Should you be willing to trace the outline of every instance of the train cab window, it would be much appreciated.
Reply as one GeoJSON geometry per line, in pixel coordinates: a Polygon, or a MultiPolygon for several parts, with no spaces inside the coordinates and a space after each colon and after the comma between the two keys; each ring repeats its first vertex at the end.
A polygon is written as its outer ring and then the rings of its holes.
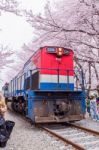
{"type": "Polygon", "coordinates": [[[62,55],[60,54],[61,52],[62,54],[63,55],[68,55],[70,54],[70,50],[65,48],[59,47],[48,47],[47,50],[48,53],[54,53],[62,55]]]}
{"type": "Polygon", "coordinates": [[[70,54],[70,50],[68,49],[64,49],[64,53],[65,55],[69,55],[70,54]]]}
{"type": "Polygon", "coordinates": [[[56,53],[56,49],[53,47],[48,47],[47,50],[48,53],[56,53]]]}

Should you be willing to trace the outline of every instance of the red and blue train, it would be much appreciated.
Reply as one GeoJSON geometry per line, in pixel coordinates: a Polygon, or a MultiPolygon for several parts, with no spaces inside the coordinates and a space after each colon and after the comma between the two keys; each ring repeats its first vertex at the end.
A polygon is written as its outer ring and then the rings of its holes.
{"type": "Polygon", "coordinates": [[[55,46],[44,46],[46,47],[42,47],[32,55],[30,59],[25,63],[23,69],[3,88],[4,92],[6,93],[5,96],[7,100],[10,100],[12,108],[14,111],[22,113],[24,115],[29,118],[35,123],[57,123],[69,121],[75,121],[83,119],[85,114],[85,94],[84,89],[83,82],[84,84],[83,74],[84,73],[80,72],[82,78],[80,78],[82,86],[83,88],[81,89],[75,87],[75,74],[73,57],[74,55],[73,50],[67,48],[55,46]]]}

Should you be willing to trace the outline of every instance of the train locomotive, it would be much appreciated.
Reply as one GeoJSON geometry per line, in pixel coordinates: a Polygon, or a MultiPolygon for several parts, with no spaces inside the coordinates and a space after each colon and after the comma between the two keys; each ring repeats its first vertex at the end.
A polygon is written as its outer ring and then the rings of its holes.
{"type": "MultiPolygon", "coordinates": [[[[36,51],[24,65],[21,71],[7,84],[6,89],[7,96],[6,97],[8,104],[10,99],[11,106],[14,111],[19,112],[32,120],[33,123],[57,123],[71,121],[76,121],[84,119],[85,111],[85,95],[84,88],[82,89],[76,89],[75,84],[75,77],[74,64],[73,57],[74,55],[73,50],[62,47],[54,46],[44,46],[46,47],[42,47],[37,51],[36,51]]],[[[83,77],[79,80],[82,80],[82,85],[83,83],[83,77]]],[[[5,91],[5,88],[2,89],[5,91]]]]}

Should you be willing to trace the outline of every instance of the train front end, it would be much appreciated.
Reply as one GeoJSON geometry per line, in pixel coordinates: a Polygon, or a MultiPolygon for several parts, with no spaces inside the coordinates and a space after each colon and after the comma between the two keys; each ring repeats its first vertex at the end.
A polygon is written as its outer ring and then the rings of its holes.
{"type": "Polygon", "coordinates": [[[75,90],[75,86],[74,82],[75,80],[75,76],[73,60],[73,55],[74,55],[72,50],[61,47],[50,47],[46,46],[46,47],[41,48],[39,52],[33,56],[31,60],[36,67],[35,71],[33,70],[30,77],[30,90],[28,90],[27,112],[27,116],[36,123],[46,123],[57,122],[55,123],[70,121],[74,121],[81,120],[84,118],[85,112],[85,96],[84,91],[80,90],[75,90]],[[34,82],[35,84],[36,82],[35,87],[34,86],[34,82]]]}

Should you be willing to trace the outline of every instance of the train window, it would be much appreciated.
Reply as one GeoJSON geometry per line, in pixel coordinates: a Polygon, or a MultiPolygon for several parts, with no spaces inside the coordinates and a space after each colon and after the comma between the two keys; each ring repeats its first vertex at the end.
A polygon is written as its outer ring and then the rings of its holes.
{"type": "Polygon", "coordinates": [[[56,53],[56,49],[52,47],[48,47],[47,50],[48,53],[56,53]]]}
{"type": "Polygon", "coordinates": [[[6,92],[8,90],[8,86],[5,86],[4,89],[6,92]]]}
{"type": "Polygon", "coordinates": [[[65,48],[58,48],[52,47],[48,47],[47,50],[48,53],[58,53],[56,54],[61,53],[65,55],[69,55],[70,54],[70,50],[65,48]]]}
{"type": "Polygon", "coordinates": [[[70,54],[70,50],[68,49],[64,49],[64,53],[65,55],[69,55],[70,54]]]}

